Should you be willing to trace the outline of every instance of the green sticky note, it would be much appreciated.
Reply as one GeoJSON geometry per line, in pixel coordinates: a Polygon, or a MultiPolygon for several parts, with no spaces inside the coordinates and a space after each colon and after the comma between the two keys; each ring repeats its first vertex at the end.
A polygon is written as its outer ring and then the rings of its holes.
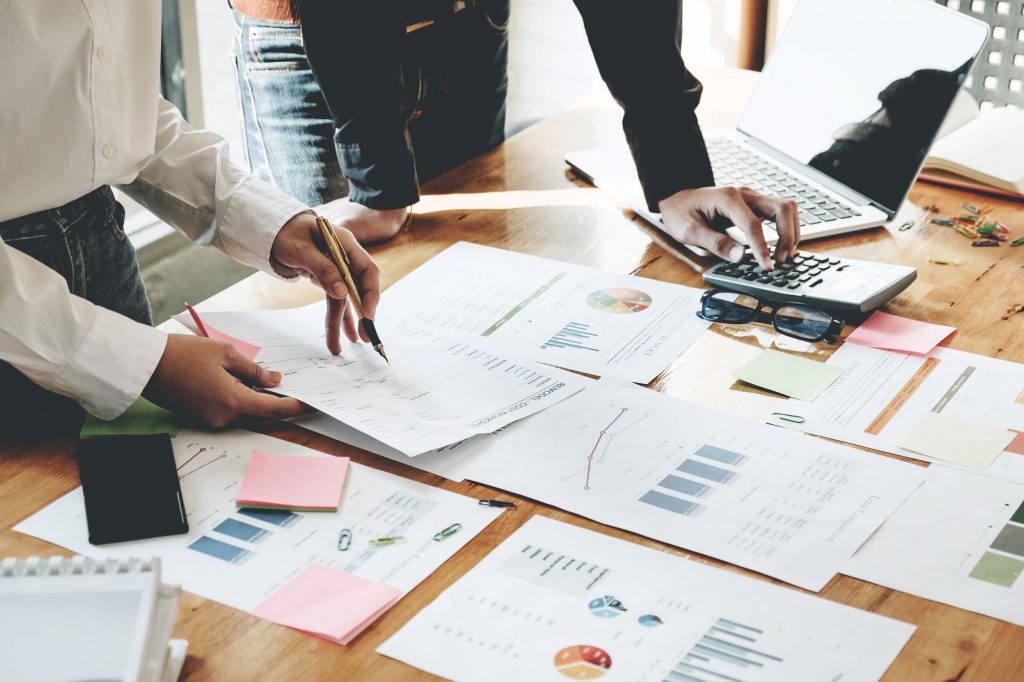
{"type": "Polygon", "coordinates": [[[172,413],[141,397],[121,415],[112,421],[104,421],[90,415],[87,416],[80,433],[80,438],[84,439],[108,436],[148,435],[167,434],[173,437],[177,435],[178,427],[173,418],[172,413]]]}
{"type": "Polygon", "coordinates": [[[839,367],[817,362],[774,350],[766,350],[735,372],[734,377],[749,384],[804,401],[813,401],[842,374],[843,370],[839,367]]]}

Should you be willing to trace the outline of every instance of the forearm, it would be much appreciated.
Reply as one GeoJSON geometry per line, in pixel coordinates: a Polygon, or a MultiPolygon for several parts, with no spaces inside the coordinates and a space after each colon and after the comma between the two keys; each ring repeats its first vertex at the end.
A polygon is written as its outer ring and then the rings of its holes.
{"type": "Polygon", "coordinates": [[[649,206],[653,210],[657,210],[657,202],[680,190],[713,185],[713,177],[704,141],[695,114],[702,90],[701,83],[685,68],[679,46],[680,4],[678,0],[642,0],[629,6],[597,0],[574,0],[581,13],[594,56],[602,76],[612,94],[624,109],[623,126],[649,206]]]}

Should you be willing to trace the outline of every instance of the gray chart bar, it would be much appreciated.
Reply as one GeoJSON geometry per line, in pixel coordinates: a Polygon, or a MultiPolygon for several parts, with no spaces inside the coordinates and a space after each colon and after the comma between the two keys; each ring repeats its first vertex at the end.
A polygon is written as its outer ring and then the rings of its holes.
{"type": "Polygon", "coordinates": [[[696,476],[703,479],[723,484],[729,484],[738,478],[738,474],[709,464],[692,460],[685,460],[676,470],[696,476]]]}
{"type": "Polygon", "coordinates": [[[698,516],[702,511],[704,507],[699,504],[651,490],[645,493],[639,499],[639,501],[678,514],[689,516],[698,516]]]}
{"type": "Polygon", "coordinates": [[[695,454],[706,458],[715,460],[728,465],[737,466],[742,464],[748,458],[744,455],[711,445],[705,444],[695,452],[695,454]]]}

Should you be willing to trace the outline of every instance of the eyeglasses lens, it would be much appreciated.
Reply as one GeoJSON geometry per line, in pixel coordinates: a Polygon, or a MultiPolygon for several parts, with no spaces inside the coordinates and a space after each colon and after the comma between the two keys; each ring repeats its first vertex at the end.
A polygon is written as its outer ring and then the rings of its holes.
{"type": "Polygon", "coordinates": [[[821,338],[828,332],[833,318],[828,313],[811,308],[797,305],[779,306],[775,316],[775,326],[779,331],[801,339],[814,340],[821,338]]]}
{"type": "Polygon", "coordinates": [[[759,306],[756,299],[741,293],[723,291],[716,293],[705,300],[703,314],[705,318],[712,321],[733,324],[750,322],[757,317],[759,306]]]}

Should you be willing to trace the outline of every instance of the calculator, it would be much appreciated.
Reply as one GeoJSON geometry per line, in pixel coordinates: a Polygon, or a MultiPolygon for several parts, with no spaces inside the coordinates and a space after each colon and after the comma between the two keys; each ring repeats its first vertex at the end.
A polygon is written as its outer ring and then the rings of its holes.
{"type": "Polygon", "coordinates": [[[738,263],[725,262],[714,266],[703,273],[703,280],[711,286],[742,292],[758,298],[781,302],[800,303],[825,310],[851,313],[871,311],[889,301],[909,286],[917,277],[917,270],[911,267],[823,255],[802,251],[790,260],[776,265],[774,270],[768,272],[759,266],[748,249],[742,261],[738,263]]]}

